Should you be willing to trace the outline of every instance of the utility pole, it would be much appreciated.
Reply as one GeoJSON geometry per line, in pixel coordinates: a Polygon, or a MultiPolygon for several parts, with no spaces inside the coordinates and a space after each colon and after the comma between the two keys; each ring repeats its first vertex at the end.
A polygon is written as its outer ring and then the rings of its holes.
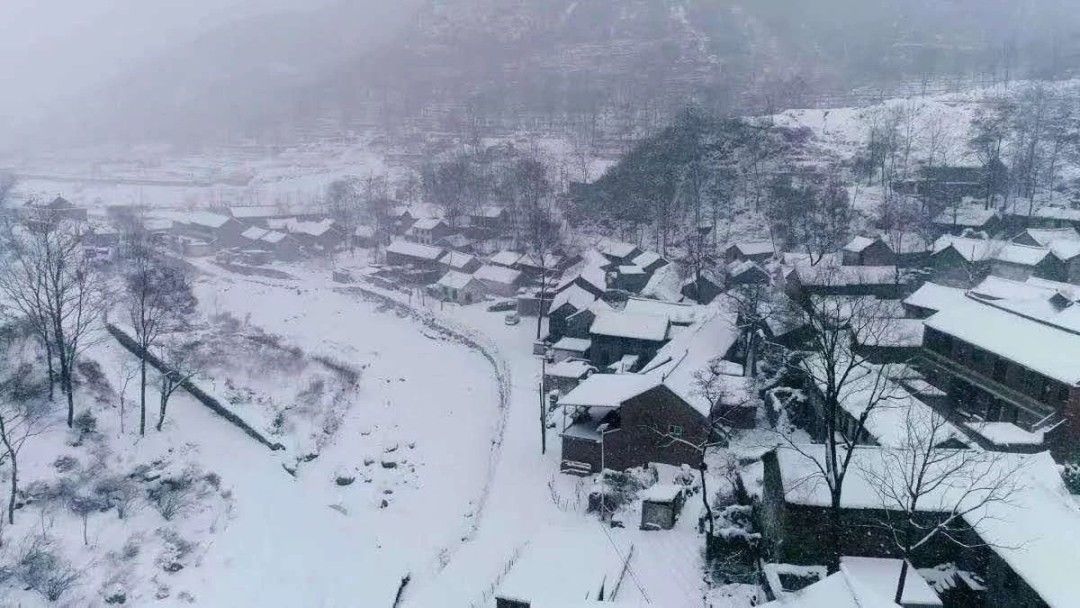
{"type": "Polygon", "coordinates": [[[542,369],[541,378],[539,384],[540,425],[541,435],[541,455],[546,454],[546,430],[547,426],[546,421],[546,393],[545,388],[547,353],[546,348],[545,351],[541,356],[542,362],[542,369]]]}

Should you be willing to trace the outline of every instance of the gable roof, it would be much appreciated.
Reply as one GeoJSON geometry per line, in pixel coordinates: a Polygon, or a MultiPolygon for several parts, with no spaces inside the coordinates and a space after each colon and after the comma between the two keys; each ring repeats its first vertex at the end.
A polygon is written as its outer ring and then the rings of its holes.
{"type": "Polygon", "coordinates": [[[859,253],[877,242],[884,242],[877,238],[871,238],[863,236],[856,236],[843,247],[844,251],[855,253],[859,253]]]}
{"type": "Polygon", "coordinates": [[[971,206],[963,206],[956,209],[947,209],[941,212],[938,216],[934,218],[933,222],[938,225],[959,226],[975,228],[979,228],[984,226],[997,217],[997,212],[992,209],[985,209],[981,207],[971,206]]]}
{"type": "Polygon", "coordinates": [[[638,314],[622,312],[605,312],[598,313],[590,328],[590,334],[660,342],[669,338],[669,321],[667,317],[653,314],[638,314]]]}
{"type": "Polygon", "coordinates": [[[556,294],[552,300],[550,305],[549,310],[553,312],[566,305],[572,306],[575,310],[584,310],[598,299],[595,295],[575,284],[556,294]]]}
{"type": "Polygon", "coordinates": [[[651,265],[658,262],[667,262],[658,253],[651,251],[645,251],[632,259],[632,263],[643,268],[646,268],[651,265]]]}
{"type": "Polygon", "coordinates": [[[1057,242],[1075,242],[1080,241],[1080,234],[1073,227],[1066,227],[1064,228],[1027,228],[1019,235],[1013,239],[1014,241],[1026,236],[1038,245],[1045,247],[1057,242]]]}
{"type": "Polygon", "coordinates": [[[488,264],[483,266],[476,271],[473,276],[478,279],[502,284],[511,285],[517,282],[521,275],[520,271],[501,266],[488,264]]]}
{"type": "Polygon", "coordinates": [[[1080,335],[1048,323],[1039,321],[992,304],[969,297],[944,310],[938,312],[925,321],[926,326],[998,355],[1045,376],[1072,386],[1080,385],[1080,335]]]}
{"type": "Polygon", "coordinates": [[[475,280],[473,276],[468,274],[454,271],[449,271],[440,278],[437,285],[453,289],[465,289],[469,284],[475,280]]]}
{"type": "Polygon", "coordinates": [[[1001,241],[944,235],[935,241],[933,249],[933,255],[937,255],[948,249],[952,249],[968,262],[978,262],[985,261],[993,257],[995,251],[1003,245],[1001,241]]]}
{"type": "Polygon", "coordinates": [[[694,323],[705,309],[699,305],[670,302],[647,298],[629,297],[623,310],[625,313],[654,315],[666,317],[671,323],[687,325],[694,323]]]}
{"type": "Polygon", "coordinates": [[[736,251],[745,256],[750,256],[770,254],[775,253],[775,248],[770,241],[765,240],[763,241],[755,241],[737,242],[729,246],[728,249],[734,248],[736,251]]]}
{"type": "Polygon", "coordinates": [[[493,264],[506,267],[510,267],[516,264],[524,256],[520,253],[509,250],[504,250],[499,252],[490,258],[490,263],[493,264]]]}
{"type": "Polygon", "coordinates": [[[386,252],[419,259],[431,261],[435,261],[439,259],[443,256],[444,252],[441,248],[434,247],[422,244],[404,240],[397,240],[392,243],[386,248],[386,252]]]}
{"type": "Polygon", "coordinates": [[[942,310],[965,297],[963,289],[936,284],[928,281],[903,300],[904,304],[935,311],[942,310]]]}
{"type": "Polygon", "coordinates": [[[994,253],[994,260],[1024,266],[1035,266],[1042,262],[1046,257],[1050,255],[1050,250],[1042,247],[1037,247],[1012,243],[1005,243],[994,253]]]}
{"type": "Polygon", "coordinates": [[[442,258],[442,262],[451,268],[459,270],[472,263],[477,259],[475,256],[468,254],[455,251],[448,251],[446,255],[442,258]]]}
{"type": "Polygon", "coordinates": [[[632,255],[639,250],[636,245],[629,243],[606,239],[598,245],[598,250],[603,254],[612,257],[622,259],[632,255]]]}
{"type": "Polygon", "coordinates": [[[560,406],[603,407],[616,408],[628,400],[644,393],[662,384],[662,380],[658,376],[637,374],[593,374],[559,400],[560,406]]]}
{"type": "Polygon", "coordinates": [[[441,224],[445,225],[445,223],[442,219],[436,218],[422,218],[415,221],[411,228],[414,230],[432,230],[441,224]]]}

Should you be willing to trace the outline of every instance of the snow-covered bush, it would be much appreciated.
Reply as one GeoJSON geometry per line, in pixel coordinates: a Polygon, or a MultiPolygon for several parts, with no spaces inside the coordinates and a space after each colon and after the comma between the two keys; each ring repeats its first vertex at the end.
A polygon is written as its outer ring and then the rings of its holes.
{"type": "Polygon", "coordinates": [[[78,582],[79,574],[74,567],[58,554],[52,542],[44,536],[35,535],[24,542],[19,553],[16,565],[16,573],[21,583],[27,588],[38,592],[50,601],[57,601],[78,582]]]}

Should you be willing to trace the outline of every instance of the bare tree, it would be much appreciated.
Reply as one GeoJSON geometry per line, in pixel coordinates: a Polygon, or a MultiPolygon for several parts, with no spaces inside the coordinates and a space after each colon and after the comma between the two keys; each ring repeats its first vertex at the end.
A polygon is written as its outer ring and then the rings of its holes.
{"type": "Polygon", "coordinates": [[[555,253],[562,246],[561,227],[551,203],[553,189],[547,174],[546,168],[541,162],[531,159],[520,159],[515,168],[515,187],[522,220],[522,238],[525,249],[529,257],[540,270],[540,311],[537,316],[536,339],[541,337],[543,315],[543,302],[547,299],[549,285],[548,274],[549,270],[554,270],[552,261],[555,253]]]}
{"type": "Polygon", "coordinates": [[[689,448],[698,454],[700,459],[698,467],[700,481],[702,488],[702,500],[706,515],[707,531],[710,537],[715,533],[715,519],[707,488],[708,457],[717,450],[727,447],[732,437],[733,422],[730,415],[744,404],[744,397],[735,398],[735,393],[730,390],[725,380],[728,375],[724,373],[724,361],[722,357],[715,357],[704,367],[694,372],[692,391],[695,397],[704,401],[710,406],[709,425],[702,437],[692,438],[656,427],[651,430],[661,437],[667,446],[679,444],[689,448]]]}
{"type": "Polygon", "coordinates": [[[735,328],[739,333],[743,341],[744,359],[743,363],[744,375],[752,377],[757,375],[758,350],[763,340],[762,334],[771,320],[783,315],[784,309],[776,304],[777,295],[773,286],[765,284],[740,284],[729,289],[726,295],[734,307],[735,317],[735,328]]]}
{"type": "Polygon", "coordinates": [[[120,387],[118,394],[119,420],[121,434],[125,434],[125,414],[126,410],[128,389],[131,382],[139,372],[139,368],[124,362],[119,373],[120,387]]]}
{"type": "Polygon", "coordinates": [[[161,374],[161,379],[159,409],[159,416],[156,426],[157,431],[161,432],[166,416],[167,407],[171,397],[177,389],[182,387],[198,373],[192,365],[193,359],[193,346],[178,346],[166,350],[159,357],[168,370],[161,374]]]}
{"type": "Polygon", "coordinates": [[[327,210],[345,233],[351,237],[355,230],[361,216],[365,211],[364,207],[363,184],[361,180],[354,176],[349,176],[331,182],[327,187],[324,199],[327,210]]]}
{"type": "Polygon", "coordinates": [[[29,273],[24,275],[27,280],[40,281],[49,333],[58,362],[61,387],[67,398],[68,408],[67,423],[70,428],[74,422],[74,376],[77,362],[83,351],[99,337],[100,323],[106,307],[101,279],[83,254],[80,234],[76,226],[62,220],[52,218],[30,222],[13,240],[17,256],[24,257],[29,273]]]}
{"type": "Polygon", "coordinates": [[[796,176],[784,175],[774,180],[770,187],[770,205],[765,211],[774,232],[790,245],[802,245],[809,254],[811,264],[816,265],[829,253],[834,252],[847,242],[853,213],[850,197],[842,181],[831,170],[827,175],[803,171],[796,176]]]}
{"type": "Polygon", "coordinates": [[[8,307],[0,306],[0,313],[19,318],[31,328],[41,343],[45,353],[49,398],[53,398],[56,379],[54,367],[54,344],[51,338],[49,306],[45,291],[44,274],[38,259],[30,253],[16,233],[7,231],[0,240],[7,245],[8,254],[0,259],[0,293],[8,303],[8,307]]]}
{"type": "Polygon", "coordinates": [[[966,539],[965,532],[986,517],[986,508],[998,503],[1008,503],[1019,489],[1020,460],[1003,453],[978,450],[942,448],[942,444],[951,435],[948,422],[936,412],[911,408],[905,417],[906,432],[898,446],[879,449],[877,463],[860,462],[861,473],[877,494],[881,504],[881,517],[875,524],[887,533],[904,559],[893,600],[901,605],[910,561],[913,555],[935,538],[942,537],[967,549],[987,544],[966,539]],[[926,518],[922,511],[930,511],[942,515],[926,518]]]}
{"type": "Polygon", "coordinates": [[[803,457],[811,461],[830,491],[830,518],[829,523],[830,567],[834,572],[839,566],[840,549],[839,544],[841,501],[855,446],[864,441],[867,421],[877,408],[890,407],[890,401],[902,396],[901,389],[889,379],[897,371],[894,364],[876,365],[853,349],[852,339],[856,335],[866,341],[882,341],[896,331],[896,320],[890,317],[882,302],[872,298],[849,298],[824,297],[808,299],[788,311],[811,330],[805,348],[787,359],[794,372],[801,375],[816,395],[821,423],[820,436],[825,450],[820,454],[805,449],[801,442],[783,429],[778,430],[781,439],[803,457]]]}
{"type": "MultiPolygon", "coordinates": [[[[0,457],[0,462],[8,462],[10,469],[9,498],[7,508],[7,519],[9,524],[13,524],[16,500],[19,484],[19,455],[28,442],[48,430],[49,424],[49,401],[38,397],[36,387],[29,381],[28,366],[16,366],[12,365],[0,380],[0,443],[4,449],[0,457]]],[[[3,345],[6,351],[8,345],[3,345]]]]}
{"type": "Polygon", "coordinates": [[[126,306],[135,339],[141,349],[140,364],[140,435],[145,435],[146,421],[147,355],[157,345],[162,333],[183,323],[185,318],[193,311],[196,303],[187,276],[183,269],[162,259],[146,239],[135,239],[135,244],[130,250],[127,261],[128,269],[126,280],[126,306]]]}
{"type": "MultiPolygon", "coordinates": [[[[713,242],[695,226],[690,229],[686,238],[682,240],[683,255],[678,259],[683,276],[694,281],[695,290],[700,289],[703,278],[716,269],[720,262],[720,256],[713,242]]],[[[699,303],[703,303],[699,294],[697,294],[699,303]]]]}

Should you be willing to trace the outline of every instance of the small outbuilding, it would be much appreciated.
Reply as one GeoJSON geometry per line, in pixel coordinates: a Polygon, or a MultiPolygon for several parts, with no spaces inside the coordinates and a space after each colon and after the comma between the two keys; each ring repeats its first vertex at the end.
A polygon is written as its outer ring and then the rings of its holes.
{"type": "Polygon", "coordinates": [[[674,527],[685,501],[685,485],[670,483],[658,483],[647,489],[641,494],[642,502],[640,530],[666,530],[674,527]]]}

